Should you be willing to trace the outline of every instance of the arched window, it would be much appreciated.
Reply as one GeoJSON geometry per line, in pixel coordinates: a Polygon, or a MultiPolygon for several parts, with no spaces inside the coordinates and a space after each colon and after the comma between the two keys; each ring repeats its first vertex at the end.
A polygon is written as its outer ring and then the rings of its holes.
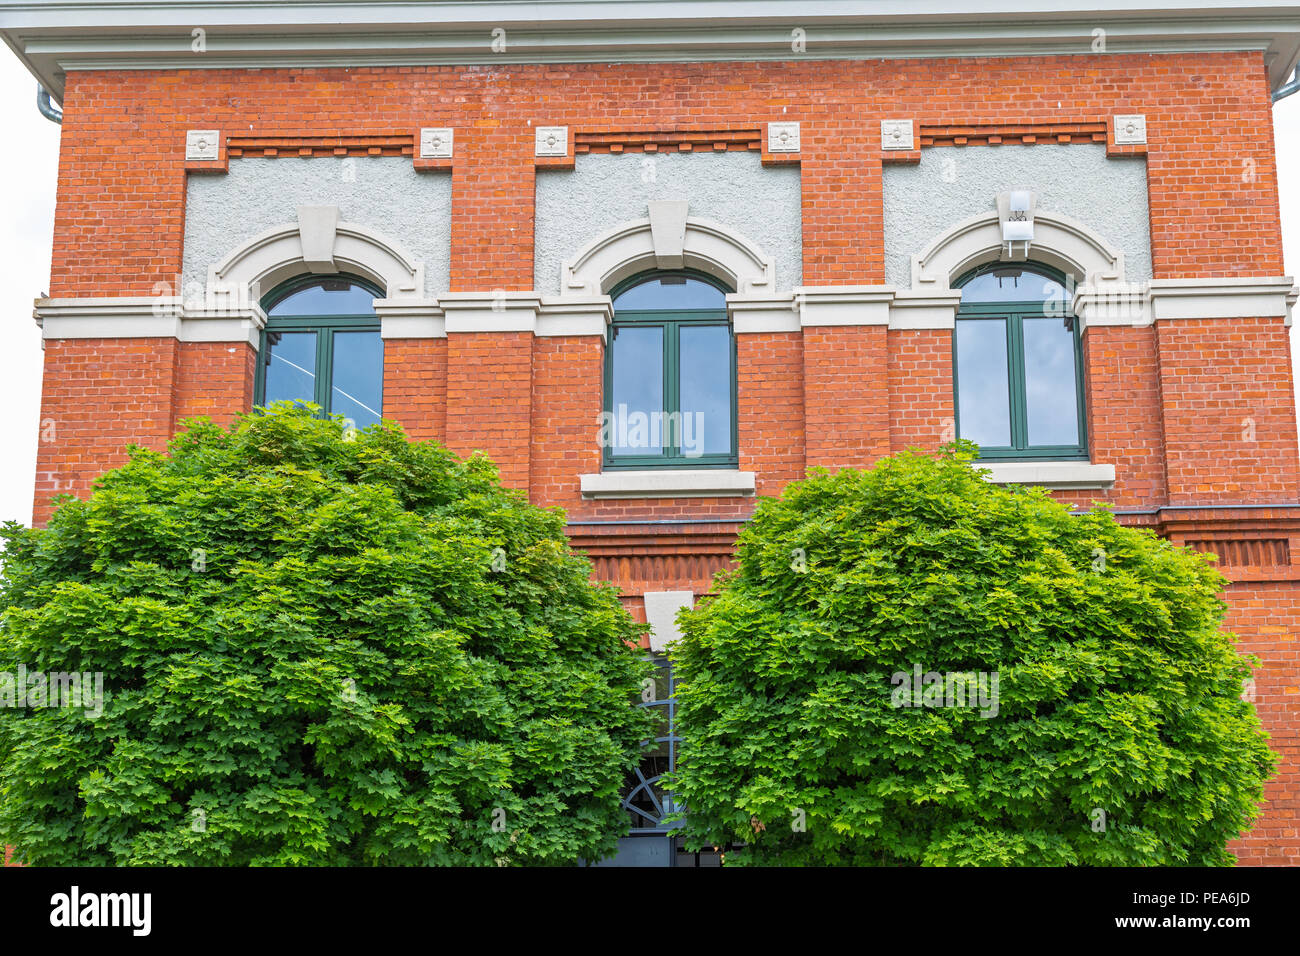
{"type": "Polygon", "coordinates": [[[285,400],[317,403],[326,414],[342,414],[359,428],[379,422],[382,411],[383,343],[372,301],[384,293],[361,279],[339,275],[327,277],[305,276],[282,284],[262,300],[268,318],[262,337],[256,385],[256,405],[285,400]]]}
{"type": "Polygon", "coordinates": [[[737,464],[734,337],[726,311],[725,290],[710,277],[687,271],[651,273],[630,279],[613,290],[614,314],[606,360],[605,401],[601,438],[607,468],[642,468],[660,466],[725,467],[737,464]]]}
{"type": "Polygon", "coordinates": [[[1080,330],[1070,309],[1064,276],[1043,265],[994,263],[974,270],[955,283],[963,293],[954,333],[954,381],[958,436],[979,443],[984,459],[1087,458],[1080,330]]]}

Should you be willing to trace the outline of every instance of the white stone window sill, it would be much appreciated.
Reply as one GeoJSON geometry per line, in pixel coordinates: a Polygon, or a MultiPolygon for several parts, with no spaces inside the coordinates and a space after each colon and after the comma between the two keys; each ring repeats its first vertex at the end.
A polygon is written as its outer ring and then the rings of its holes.
{"type": "Polygon", "coordinates": [[[580,475],[581,494],[585,498],[656,498],[750,496],[755,493],[755,473],[728,469],[660,469],[617,471],[580,475]]]}
{"type": "Polygon", "coordinates": [[[988,470],[987,480],[996,484],[1030,484],[1052,489],[1067,490],[1107,489],[1113,485],[1115,480],[1115,466],[1106,464],[1096,464],[1080,461],[1040,461],[1022,462],[1005,461],[1001,462],[976,462],[976,467],[988,470]]]}

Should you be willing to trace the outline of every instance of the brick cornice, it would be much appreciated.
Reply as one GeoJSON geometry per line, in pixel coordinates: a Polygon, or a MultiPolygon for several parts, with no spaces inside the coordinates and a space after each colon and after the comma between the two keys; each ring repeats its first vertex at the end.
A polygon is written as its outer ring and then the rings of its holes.
{"type": "Polygon", "coordinates": [[[377,156],[415,156],[415,136],[410,133],[380,134],[326,135],[306,132],[298,135],[229,135],[225,144],[230,158],[250,157],[377,156]]]}
{"type": "Polygon", "coordinates": [[[757,127],[737,129],[676,129],[672,130],[654,129],[642,130],[583,128],[574,132],[574,152],[578,154],[637,152],[696,152],[761,151],[761,130],[757,127]]]}
{"type": "Polygon", "coordinates": [[[736,537],[743,522],[721,521],[674,523],[648,521],[643,523],[571,523],[565,529],[572,548],[586,554],[593,563],[593,578],[614,583],[626,597],[639,597],[647,591],[662,590],[666,582],[679,586],[687,586],[698,595],[710,593],[715,573],[732,565],[736,537]]]}
{"type": "MultiPolygon", "coordinates": [[[[731,565],[737,533],[745,522],[733,521],[570,523],[565,530],[572,547],[592,559],[596,579],[613,581],[626,595],[637,595],[669,585],[691,584],[698,593],[706,593],[715,572],[731,565]]],[[[1146,527],[1174,543],[1216,555],[1218,570],[1233,583],[1300,580],[1300,506],[1264,505],[1242,507],[1170,507],[1133,512],[1116,511],[1117,521],[1128,526],[1146,527]]]]}
{"type": "Polygon", "coordinates": [[[1280,581],[1300,581],[1300,504],[1172,506],[1136,511],[1116,510],[1115,516],[1122,524],[1148,528],[1173,543],[1216,555],[1218,568],[1231,582],[1280,581]]]}
{"type": "Polygon", "coordinates": [[[1065,122],[1030,124],[980,124],[962,125],[921,123],[919,130],[920,147],[949,146],[1054,143],[1107,143],[1108,124],[1102,120],[1094,122],[1065,122]]]}

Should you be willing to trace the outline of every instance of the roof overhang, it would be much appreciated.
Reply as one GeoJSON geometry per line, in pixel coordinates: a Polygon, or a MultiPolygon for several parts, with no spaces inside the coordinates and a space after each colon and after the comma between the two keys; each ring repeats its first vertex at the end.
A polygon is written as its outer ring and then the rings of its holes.
{"type": "Polygon", "coordinates": [[[1185,53],[1240,50],[1262,51],[1274,90],[1286,82],[1300,59],[1300,4],[1219,0],[1215,5],[1159,0],[1073,2],[1043,0],[821,0],[794,5],[785,0],[485,0],[478,2],[387,0],[0,0],[0,35],[34,75],[60,102],[68,70],[313,66],[839,59],[1092,53],[1095,30],[1104,29],[1107,53],[1185,53]],[[192,51],[194,29],[205,30],[206,52],[192,51]],[[792,52],[794,29],[805,31],[805,50],[792,52]],[[495,29],[504,29],[505,50],[493,51],[495,29]]]}

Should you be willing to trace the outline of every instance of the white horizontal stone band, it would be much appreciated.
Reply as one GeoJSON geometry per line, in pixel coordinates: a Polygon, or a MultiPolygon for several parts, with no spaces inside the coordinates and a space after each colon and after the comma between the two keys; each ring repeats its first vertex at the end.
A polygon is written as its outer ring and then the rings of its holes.
{"type": "Polygon", "coordinates": [[[987,480],[995,484],[1030,484],[1058,490],[1071,490],[1106,489],[1114,484],[1116,474],[1114,465],[1072,461],[1057,462],[979,462],[974,466],[988,471],[987,480]]]}
{"type": "Polygon", "coordinates": [[[1292,309],[1300,295],[1290,276],[1270,278],[1246,277],[1155,279],[1141,286],[1099,284],[1080,287],[1074,296],[1073,311],[1082,321],[1084,329],[1096,326],[1141,326],[1160,321],[1253,318],[1283,318],[1285,326],[1290,327],[1292,309]]]}
{"type": "Polygon", "coordinates": [[[45,340],[101,338],[174,338],[183,342],[246,342],[256,348],[267,317],[258,306],[216,310],[186,309],[178,296],[116,297],[36,300],[33,314],[45,340]]]}
{"type": "Polygon", "coordinates": [[[806,327],[878,325],[894,329],[953,329],[961,292],[951,291],[917,293],[885,285],[878,286],[802,287],[782,295],[729,294],[726,299],[736,334],[797,332],[806,327]]]}
{"type": "MultiPolygon", "coordinates": [[[[374,306],[384,339],[443,338],[449,332],[529,331],[538,336],[604,336],[613,310],[608,296],[542,298],[530,293],[474,293],[437,300],[417,298],[375,299],[374,306]]],[[[187,307],[179,296],[107,297],[36,300],[33,315],[46,340],[100,338],[175,338],[183,342],[247,342],[257,348],[267,318],[259,306],[199,309],[187,307]]]]}
{"type": "MultiPolygon", "coordinates": [[[[1281,318],[1289,328],[1292,309],[1300,295],[1290,276],[1270,278],[1159,279],[1138,285],[1107,283],[1079,287],[1071,307],[1086,329],[1093,326],[1142,326],[1157,321],[1194,319],[1281,318]]],[[[886,325],[891,329],[953,329],[961,299],[960,290],[905,290],[883,286],[803,287],[783,295],[728,294],[727,301],[736,334],[797,332],[806,327],[886,325]]]]}
{"type": "Polygon", "coordinates": [[[1291,310],[1300,294],[1290,277],[1264,278],[1152,279],[1148,293],[1153,320],[1255,318],[1264,317],[1285,317],[1287,326],[1291,325],[1291,310]]]}
{"type": "MultiPolygon", "coordinates": [[[[383,338],[442,338],[449,332],[530,332],[538,336],[604,336],[613,313],[610,296],[589,294],[546,296],[525,292],[450,293],[439,299],[405,297],[374,300],[383,338]]],[[[726,301],[736,334],[797,332],[806,327],[884,325],[891,329],[953,329],[960,302],[959,290],[913,291],[884,286],[802,287],[781,295],[762,293],[729,294],[726,301]]],[[[1136,287],[1104,284],[1079,288],[1072,304],[1085,329],[1094,326],[1142,326],[1158,321],[1254,318],[1281,318],[1288,327],[1300,293],[1289,276],[1270,278],[1157,279],[1136,287]]],[[[36,300],[34,315],[45,339],[143,337],[173,337],[186,342],[247,341],[256,346],[266,317],[257,305],[197,309],[185,306],[178,296],[108,297],[36,300]]]]}
{"type": "Polygon", "coordinates": [[[896,294],[896,290],[888,286],[845,286],[841,287],[801,287],[794,290],[794,297],[798,307],[801,326],[842,326],[889,325],[891,304],[896,294]]]}
{"type": "Polygon", "coordinates": [[[580,476],[581,493],[584,498],[662,498],[736,496],[753,495],[755,491],[755,473],[724,469],[652,469],[654,470],[614,471],[580,476]]]}
{"type": "Polygon", "coordinates": [[[446,338],[445,316],[442,309],[436,300],[426,300],[376,299],[372,305],[381,322],[381,338],[388,339],[430,338],[446,338]]]}
{"type": "Polygon", "coordinates": [[[783,332],[797,332],[801,327],[797,307],[791,295],[764,295],[728,294],[725,298],[735,334],[783,332]]]}
{"type": "Polygon", "coordinates": [[[449,333],[478,332],[530,332],[537,336],[605,336],[612,314],[612,305],[609,296],[540,297],[531,292],[451,293],[438,300],[375,300],[375,309],[381,320],[381,333],[384,338],[443,338],[449,333]]]}

